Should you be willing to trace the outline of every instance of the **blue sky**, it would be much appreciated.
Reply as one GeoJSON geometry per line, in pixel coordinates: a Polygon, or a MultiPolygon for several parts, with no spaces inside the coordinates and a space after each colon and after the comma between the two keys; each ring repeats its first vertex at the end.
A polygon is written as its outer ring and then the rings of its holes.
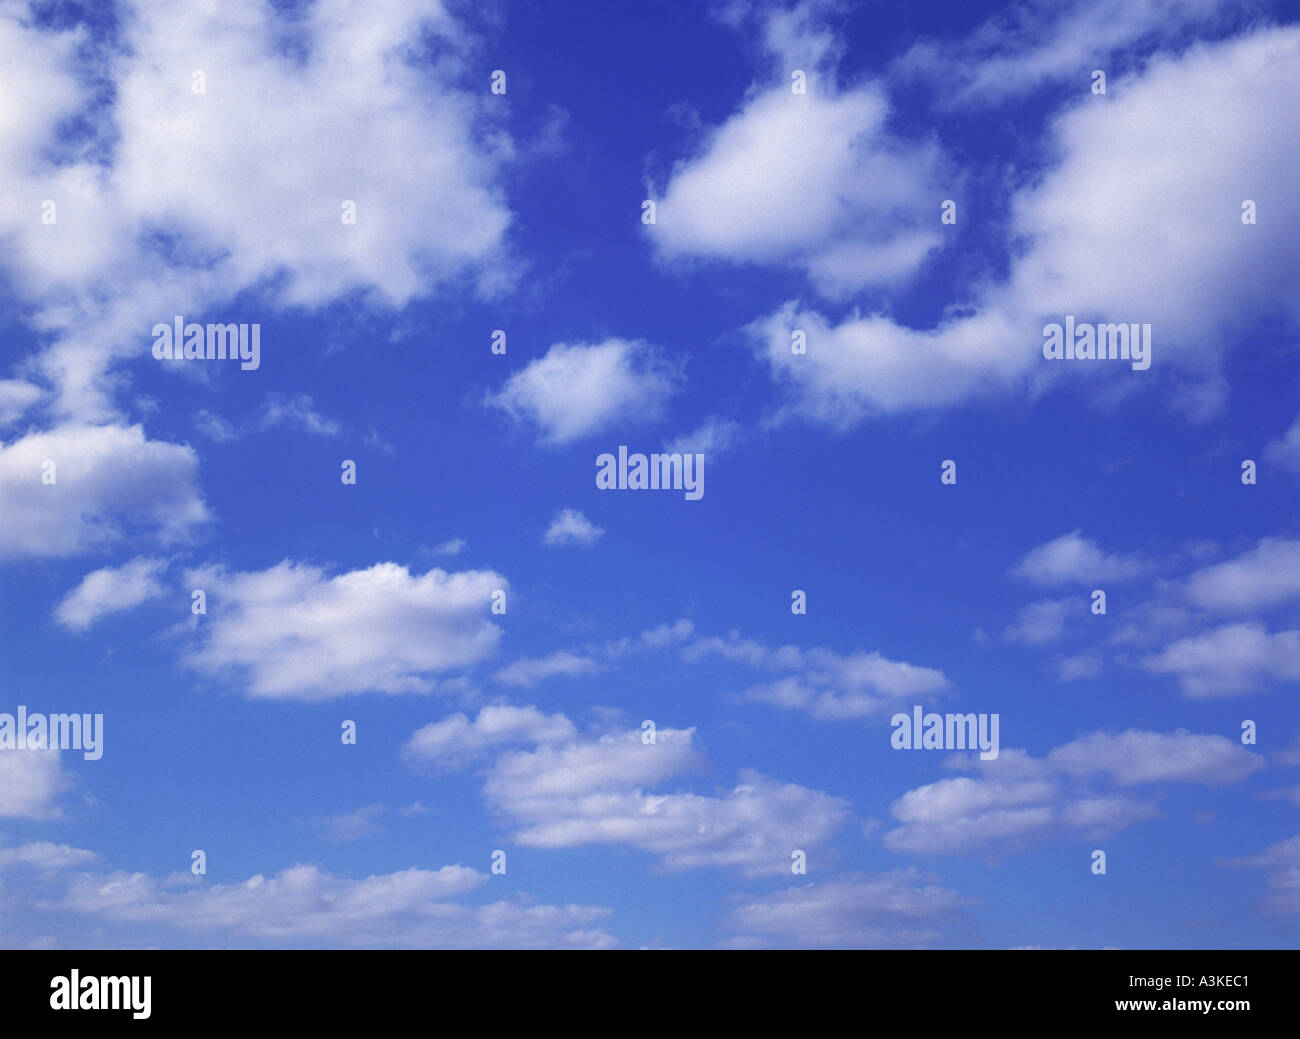
{"type": "Polygon", "coordinates": [[[1300,594],[1297,198],[1300,32],[1285,4],[884,5],[836,3],[238,3],[0,4],[0,588],[1,712],[103,714],[103,752],[0,749],[0,933],[6,946],[1217,947],[1293,947],[1300,904],[1300,594]],[[1151,324],[1151,365],[1044,358],[1044,325],[1077,321],[1151,324]],[[702,455],[705,493],[597,489],[597,457],[619,449],[702,455]],[[186,322],[260,325],[260,365],[153,357],[154,325],[186,322]],[[923,711],[998,716],[1000,754],[892,748],[892,718],[923,711]]]}

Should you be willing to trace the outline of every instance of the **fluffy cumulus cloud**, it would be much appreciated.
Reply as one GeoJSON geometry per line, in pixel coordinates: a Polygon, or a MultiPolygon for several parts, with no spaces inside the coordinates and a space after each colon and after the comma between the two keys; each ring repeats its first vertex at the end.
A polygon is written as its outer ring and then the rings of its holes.
{"type": "Polygon", "coordinates": [[[930,142],[910,143],[893,138],[885,129],[890,107],[882,90],[874,84],[838,93],[829,76],[814,77],[806,94],[793,93],[789,80],[750,98],[742,109],[710,134],[699,153],[678,163],[657,199],[656,222],[645,229],[659,256],[667,260],[695,257],[761,264],[800,266],[822,293],[837,299],[866,286],[894,283],[915,272],[942,240],[937,217],[939,201],[946,197],[939,152],[930,142]]]}
{"type": "Polygon", "coordinates": [[[996,761],[954,760],[952,767],[972,769],[977,775],[947,778],[909,790],[894,802],[890,810],[900,825],[884,834],[885,846],[897,852],[940,854],[980,850],[1011,851],[1056,833],[1078,833],[1091,837],[1111,833],[1159,814],[1153,801],[1140,800],[1097,784],[1125,787],[1153,783],[1236,784],[1265,765],[1261,758],[1222,736],[1195,734],[1181,729],[1170,734],[1130,729],[1120,734],[1094,733],[1053,749],[1045,758],[1034,758],[1020,750],[1004,750],[996,761]]]}
{"type": "Polygon", "coordinates": [[[680,381],[680,372],[649,345],[638,341],[610,339],[590,344],[553,344],[544,356],[534,360],[510,377],[499,392],[487,395],[487,403],[519,421],[534,425],[542,442],[554,447],[595,434],[627,421],[650,421],[658,417],[680,381]]]}
{"type": "Polygon", "coordinates": [[[1181,729],[1171,733],[1130,730],[1118,734],[1094,733],[1054,749],[1048,756],[1049,763],[1072,775],[1106,774],[1120,786],[1167,781],[1225,784],[1237,783],[1264,766],[1263,760],[1240,744],[1220,735],[1198,734],[1181,729]]]}
{"type": "Polygon", "coordinates": [[[0,751],[0,818],[25,819],[38,820],[56,818],[63,813],[58,797],[72,786],[72,778],[62,767],[60,751],[41,749],[9,750],[0,751]]]}
{"type": "Polygon", "coordinates": [[[198,645],[186,656],[190,666],[216,674],[231,669],[241,674],[247,695],[257,698],[323,700],[357,692],[406,693],[431,691],[435,675],[470,667],[495,651],[501,632],[488,615],[492,592],[509,586],[502,576],[490,571],[446,572],[436,568],[419,575],[391,562],[330,577],[321,568],[285,561],[262,572],[232,573],[216,567],[187,573],[187,586],[206,591],[208,612],[199,628],[198,645]]]}
{"type": "Polygon", "coordinates": [[[102,373],[116,360],[146,356],[154,321],[207,310],[258,284],[284,304],[314,306],[356,291],[395,306],[453,280],[491,291],[508,276],[501,249],[510,218],[495,184],[511,143],[501,132],[484,131],[485,95],[462,84],[476,42],[438,0],[368,3],[328,0],[291,13],[257,0],[239,0],[219,7],[134,0],[123,5],[118,48],[86,47],[84,34],[40,25],[17,3],[0,8],[0,35],[13,58],[0,73],[0,108],[6,112],[5,155],[0,161],[0,234],[11,275],[54,340],[37,367],[58,389],[61,408],[95,416],[112,409],[102,373]],[[89,130],[69,141],[56,139],[56,128],[77,115],[89,130]],[[45,199],[57,204],[55,223],[40,221],[45,199]],[[355,223],[343,222],[344,202],[355,203],[355,223]],[[111,83],[111,94],[97,89],[97,79],[111,83]]]}
{"type": "Polygon", "coordinates": [[[162,595],[164,591],[160,578],[166,565],[164,560],[140,557],[118,567],[105,567],[88,574],[57,606],[54,613],[55,619],[62,625],[73,630],[84,630],[106,614],[130,609],[139,604],[162,595]]]}
{"type": "Polygon", "coordinates": [[[140,873],[84,874],[71,883],[59,908],[116,921],[164,926],[185,932],[217,935],[238,946],[250,940],[293,946],[308,942],[361,947],[566,947],[612,947],[616,940],[592,924],[610,912],[597,906],[549,906],[520,900],[470,906],[452,900],[486,882],[487,876],[460,864],[435,870],[413,868],[358,880],[337,876],[315,866],[300,864],[269,878],[258,874],[241,883],[196,886],[187,875],[162,880],[140,873]]]}
{"type": "Polygon", "coordinates": [[[487,766],[483,793],[490,806],[514,822],[513,841],[539,848],[565,848],[593,844],[625,845],[655,855],[661,869],[676,870],[708,866],[734,868],[747,875],[779,875],[789,870],[791,848],[819,848],[841,827],[848,814],[848,803],[828,794],[744,770],[732,788],[705,794],[679,789],[681,775],[702,770],[706,760],[697,747],[694,730],[659,728],[649,743],[640,729],[581,736],[568,727],[566,718],[511,714],[495,732],[456,716],[417,732],[405,749],[409,756],[466,762],[496,743],[503,745],[487,766]],[[668,792],[651,792],[671,783],[678,788],[668,792]]]}
{"type": "Polygon", "coordinates": [[[1130,381],[1172,375],[1170,399],[1192,414],[1202,415],[1221,404],[1223,350],[1234,334],[1265,315],[1294,323],[1300,291],[1287,230],[1300,216],[1300,202],[1288,185],[1300,155],[1300,143],[1289,130],[1300,116],[1300,28],[1265,28],[1222,42],[1194,46],[1180,56],[1155,56],[1143,70],[1112,81],[1104,98],[1084,91],[1051,122],[1048,172],[1014,192],[1010,235],[1025,244],[1011,260],[1007,278],[975,284],[968,300],[931,328],[910,328],[883,314],[854,314],[839,322],[797,302],[786,303],[750,326],[752,341],[786,395],[777,417],[793,415],[834,426],[849,426],[869,416],[945,406],[967,398],[1067,378],[1087,388],[1122,366],[1130,381]],[[1125,362],[1044,362],[1042,326],[1070,314],[1085,322],[1151,323],[1153,375],[1132,373],[1125,362]],[[1272,216],[1247,226],[1240,219],[1245,198],[1272,216]],[[791,334],[796,328],[807,334],[807,355],[791,355],[791,334]]]}
{"type": "Polygon", "coordinates": [[[403,747],[403,754],[408,760],[449,765],[459,765],[478,757],[491,748],[512,744],[547,744],[569,742],[577,738],[577,728],[562,714],[547,715],[533,706],[522,707],[499,705],[484,707],[472,722],[465,714],[456,713],[441,721],[429,724],[416,731],[403,747]]]}
{"type": "Polygon", "coordinates": [[[1095,541],[1084,537],[1079,529],[1030,550],[1012,572],[1020,578],[1043,585],[1113,583],[1136,577],[1144,571],[1141,561],[1104,553],[1095,541]]]}
{"type": "Polygon", "coordinates": [[[1152,673],[1173,675],[1177,679],[1183,693],[1191,698],[1210,698],[1243,695],[1274,684],[1300,681],[1300,631],[1269,631],[1262,622],[1253,621],[1224,625],[1202,633],[1175,640],[1158,653],[1142,658],[1141,665],[1152,673]]]}
{"type": "Polygon", "coordinates": [[[969,902],[957,892],[940,885],[912,867],[873,876],[851,875],[772,892],[759,896],[738,898],[727,921],[739,934],[729,945],[751,947],[922,947],[933,943],[942,936],[942,925],[953,922],[969,902]]]}
{"type": "Polygon", "coordinates": [[[575,545],[592,545],[604,534],[604,529],[595,525],[579,510],[565,509],[556,513],[543,536],[543,543],[549,546],[575,545]]]}
{"type": "Polygon", "coordinates": [[[141,426],[64,426],[45,432],[34,432],[0,446],[0,557],[64,557],[111,546],[135,534],[170,543],[186,536],[209,517],[197,487],[198,457],[189,447],[147,439],[141,426]]]}
{"type": "Polygon", "coordinates": [[[1192,603],[1207,609],[1228,612],[1251,612],[1268,608],[1300,598],[1300,541],[1283,538],[1265,538],[1254,548],[1233,559],[1197,571],[1188,579],[1187,594],[1192,603]]]}

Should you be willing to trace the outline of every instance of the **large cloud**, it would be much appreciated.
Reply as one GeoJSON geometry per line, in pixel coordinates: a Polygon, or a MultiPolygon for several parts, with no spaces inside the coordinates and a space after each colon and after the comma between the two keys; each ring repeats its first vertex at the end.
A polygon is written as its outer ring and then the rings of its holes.
{"type": "Polygon", "coordinates": [[[793,850],[821,848],[847,817],[849,807],[841,798],[745,770],[734,787],[711,795],[681,790],[650,792],[706,765],[692,730],[658,728],[653,743],[644,742],[641,729],[586,736],[573,733],[562,716],[542,717],[539,712],[514,713],[470,723],[459,715],[419,731],[407,745],[406,753],[418,759],[465,761],[495,745],[531,743],[530,747],[502,749],[488,765],[483,793],[491,806],[518,824],[513,839],[522,846],[565,848],[594,844],[626,845],[657,855],[660,867],[671,870],[710,866],[736,868],[747,875],[779,875],[788,871],[793,850]]]}
{"type": "Polygon", "coordinates": [[[1289,232],[1300,217],[1300,202],[1290,185],[1300,157],[1300,141],[1290,130],[1300,118],[1300,27],[1256,30],[1240,38],[1193,48],[1181,57],[1158,57],[1142,72],[1114,81],[1104,98],[1082,93],[1051,125],[1050,169],[1012,197],[1012,238],[1019,242],[1006,279],[975,286],[970,306],[955,308],[934,328],[911,328],[880,314],[853,314],[841,322],[795,302],[786,303],[751,326],[753,344],[787,394],[781,411],[843,428],[871,415],[945,406],[978,395],[1067,377],[1092,388],[1098,375],[1122,375],[1131,389],[1171,375],[1172,400],[1198,416],[1222,402],[1220,368],[1235,335],[1269,316],[1293,322],[1300,313],[1300,285],[1289,232]],[[1127,362],[1049,362],[1042,359],[1042,326],[1070,314],[1082,321],[1152,324],[1152,372],[1132,372],[1127,362]],[[807,335],[807,355],[791,354],[791,333],[798,328],[807,335]],[[1240,206],[1249,198],[1258,207],[1258,224],[1243,225],[1240,206]]]}
{"type": "Polygon", "coordinates": [[[1242,695],[1278,682],[1289,683],[1300,681],[1300,630],[1270,632],[1261,622],[1251,621],[1220,626],[1209,631],[1175,640],[1158,653],[1143,658],[1141,663],[1148,671],[1176,676],[1184,694],[1194,699],[1242,695]]]}
{"type": "Polygon", "coordinates": [[[1254,548],[1233,559],[1196,571],[1188,580],[1188,597],[1197,605],[1208,609],[1232,612],[1247,612],[1272,607],[1300,597],[1300,541],[1283,538],[1265,538],[1254,548]]]}
{"type": "Polygon", "coordinates": [[[165,542],[177,539],[208,518],[207,510],[197,490],[198,458],[190,447],[147,439],[141,427],[101,426],[64,426],[45,432],[34,432],[0,447],[0,557],[61,557],[111,545],[133,534],[145,534],[165,542]],[[47,462],[54,462],[52,483],[43,482],[47,462]]]}
{"type": "Polygon", "coordinates": [[[793,264],[803,269],[823,294],[838,298],[872,284],[889,284],[913,273],[942,240],[938,211],[946,195],[938,149],[931,143],[910,144],[891,137],[884,128],[890,110],[882,90],[874,85],[839,93],[816,79],[807,94],[794,94],[788,83],[754,95],[742,110],[713,132],[698,156],[678,163],[657,202],[656,223],[646,230],[661,258],[701,257],[765,264],[793,264]]]}
{"type": "Polygon", "coordinates": [[[489,91],[462,85],[475,42],[438,0],[368,2],[325,0],[288,13],[260,0],[210,5],[137,0],[123,4],[117,45],[84,46],[87,35],[40,27],[15,3],[0,8],[0,39],[14,59],[0,70],[0,105],[9,131],[0,165],[0,241],[20,294],[35,305],[39,327],[55,337],[38,368],[57,384],[61,410],[99,419],[113,410],[103,373],[118,358],[148,357],[151,326],[177,312],[196,318],[248,288],[261,285],[280,304],[315,306],[356,291],[393,306],[470,277],[483,292],[500,286],[506,274],[500,250],[510,217],[497,191],[498,167],[511,148],[504,134],[479,131],[489,111],[489,91]],[[90,131],[67,139],[55,136],[64,119],[76,115],[90,131]],[[46,198],[57,204],[57,224],[42,224],[41,205],[46,198]],[[343,202],[356,203],[355,224],[341,221],[343,202]],[[203,73],[205,93],[195,93],[193,73],[203,73]]]}
{"type": "Polygon", "coordinates": [[[196,620],[201,642],[186,658],[192,666],[212,673],[233,669],[245,673],[247,694],[259,698],[323,700],[365,690],[393,694],[430,691],[435,685],[431,676],[467,667],[489,656],[497,646],[501,630],[488,618],[492,592],[509,586],[503,577],[491,571],[445,572],[436,568],[419,576],[392,562],[329,577],[321,568],[285,561],[262,572],[230,573],[215,567],[187,573],[188,586],[206,591],[209,614],[196,620]]]}

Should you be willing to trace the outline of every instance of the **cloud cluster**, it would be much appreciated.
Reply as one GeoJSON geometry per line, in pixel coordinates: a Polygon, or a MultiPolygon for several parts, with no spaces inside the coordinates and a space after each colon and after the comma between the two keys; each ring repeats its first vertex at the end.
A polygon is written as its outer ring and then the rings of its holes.
{"type": "Polygon", "coordinates": [[[1006,750],[994,761],[957,759],[951,766],[972,769],[977,775],[947,778],[909,790],[893,803],[890,810],[900,825],[884,834],[885,846],[899,852],[938,854],[983,850],[1010,851],[1054,833],[1075,833],[1089,837],[1110,833],[1159,814],[1155,804],[1112,790],[1097,790],[1090,783],[1105,780],[1118,787],[1170,782],[1215,785],[1238,783],[1265,765],[1263,759],[1223,736],[1196,734],[1180,729],[1171,734],[1131,729],[1118,734],[1095,732],[1053,749],[1043,758],[1033,758],[1022,750],[1006,750]]]}
{"type": "Polygon", "coordinates": [[[486,95],[461,84],[475,40],[438,0],[366,2],[327,0],[290,13],[256,0],[213,6],[132,0],[122,6],[117,45],[92,44],[83,30],[59,31],[10,2],[0,9],[0,37],[13,60],[0,71],[0,110],[6,112],[6,149],[0,161],[0,231],[7,270],[51,341],[34,368],[57,388],[59,412],[100,420],[113,414],[108,368],[121,361],[148,357],[150,327],[176,313],[198,314],[257,286],[280,305],[313,307],[356,293],[392,307],[466,279],[484,293],[502,287],[510,275],[503,240],[511,219],[497,186],[501,163],[511,154],[508,137],[485,129],[486,95]],[[87,130],[68,139],[58,133],[75,116],[87,130]],[[41,221],[45,200],[56,203],[54,223],[41,221]],[[344,223],[345,202],[355,206],[355,222],[344,223]]]}
{"type": "Polygon", "coordinates": [[[486,709],[474,722],[457,715],[416,732],[403,751],[409,758],[467,763],[477,757],[487,757],[483,794],[491,807],[515,822],[514,842],[532,847],[565,848],[594,844],[626,845],[654,855],[663,870],[727,866],[748,875],[778,875],[789,871],[791,850],[821,847],[846,819],[849,806],[840,798],[795,784],[782,783],[752,771],[743,771],[736,786],[708,795],[680,789],[680,776],[706,766],[692,729],[658,728],[651,743],[641,730],[582,735],[562,716],[545,716],[533,709],[486,709]],[[676,780],[672,792],[650,792],[676,780]]]}
{"type": "Polygon", "coordinates": [[[249,939],[292,945],[313,941],[350,947],[611,948],[616,939],[591,925],[610,911],[593,906],[532,904],[519,899],[472,907],[452,900],[487,882],[487,876],[461,864],[434,870],[413,868],[362,879],[343,878],[311,865],[299,865],[269,877],[257,875],[241,883],[195,886],[187,875],[160,880],[142,873],[83,874],[72,881],[59,908],[137,924],[162,925],[184,931],[226,936],[225,940],[241,946],[249,939]]]}

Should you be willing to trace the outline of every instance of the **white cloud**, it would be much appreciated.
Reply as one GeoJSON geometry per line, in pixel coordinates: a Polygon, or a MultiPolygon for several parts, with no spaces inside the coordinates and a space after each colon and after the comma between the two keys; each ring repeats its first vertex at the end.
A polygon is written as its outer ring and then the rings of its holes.
{"type": "Polygon", "coordinates": [[[708,419],[694,430],[665,443],[665,451],[669,453],[703,453],[711,459],[728,451],[735,445],[743,432],[740,423],[714,416],[708,419]]]}
{"type": "Polygon", "coordinates": [[[922,76],[934,82],[942,107],[992,106],[1070,80],[1080,92],[1091,88],[1090,71],[1095,68],[1114,68],[1113,56],[1140,41],[1160,42],[1176,38],[1192,26],[1205,23],[1223,5],[1222,0],[1091,0],[1082,4],[1032,3],[1007,8],[972,31],[947,40],[921,40],[895,63],[894,71],[904,76],[922,76]]]}
{"type": "Polygon", "coordinates": [[[100,858],[95,852],[49,841],[30,841],[13,847],[0,847],[0,868],[20,866],[44,870],[60,870],[87,864],[100,858]]]}
{"type": "Polygon", "coordinates": [[[760,936],[761,944],[776,944],[785,947],[921,947],[934,943],[942,936],[941,925],[952,922],[968,902],[955,891],[936,885],[913,867],[873,876],[851,875],[745,898],[730,912],[729,924],[744,936],[760,936]]]}
{"type": "Polygon", "coordinates": [[[952,767],[972,770],[978,775],[947,778],[906,791],[890,809],[900,825],[883,836],[884,844],[893,851],[935,854],[991,849],[1012,851],[1061,830],[1097,838],[1159,815],[1155,805],[1118,792],[1092,789],[1085,780],[1104,780],[1121,787],[1170,782],[1216,785],[1237,783],[1264,766],[1263,759],[1222,736],[1195,734],[1181,729],[1171,733],[1131,730],[1117,734],[1095,732],[1053,749],[1045,758],[1034,758],[1019,749],[1003,750],[997,760],[985,761],[964,757],[946,762],[952,767]]]}
{"type": "Polygon", "coordinates": [[[1300,118],[1300,28],[1260,29],[1236,39],[1194,47],[1179,57],[1157,56],[1140,72],[1113,80],[1104,99],[1083,92],[1051,122],[1048,152],[1056,163],[1017,191],[1012,197],[1010,239],[1026,243],[1012,259],[1007,280],[974,285],[964,306],[951,308],[935,328],[906,328],[885,314],[853,314],[837,325],[820,313],[789,302],[749,326],[755,348],[786,393],[775,419],[797,416],[843,429],[872,415],[938,407],[1015,388],[1040,390],[1067,379],[1088,390],[1104,378],[1127,391],[1160,382],[1171,404],[1201,417],[1222,403],[1222,362],[1236,335],[1267,316],[1295,322],[1300,286],[1287,229],[1300,221],[1300,200],[1289,187],[1300,155],[1300,143],[1289,130],[1300,118]],[[1044,362],[1042,325],[1069,315],[1085,321],[1150,323],[1153,339],[1151,372],[1133,372],[1125,362],[1044,362]],[[1271,217],[1243,226],[1241,203],[1248,198],[1271,217]],[[790,333],[798,327],[808,334],[808,354],[792,356],[790,333]]]}
{"type": "Polygon", "coordinates": [[[886,712],[902,700],[946,690],[951,684],[940,670],[887,659],[877,652],[867,653],[860,652],[844,656],[822,649],[811,649],[804,654],[805,669],[801,674],[751,688],[744,694],[746,698],[784,708],[802,710],[819,720],[840,720],[865,717],[886,712]]]}
{"type": "Polygon", "coordinates": [[[1300,474],[1300,418],[1298,418],[1280,439],[1267,443],[1263,452],[1266,460],[1293,474],[1300,474]]]}
{"type": "Polygon", "coordinates": [[[337,437],[342,429],[337,422],[326,418],[316,410],[310,396],[301,393],[290,397],[273,395],[268,399],[265,410],[259,421],[260,429],[267,430],[280,427],[300,430],[313,435],[325,437],[337,437]]]}
{"type": "Polygon", "coordinates": [[[1118,734],[1094,733],[1053,749],[1047,757],[1048,763],[1072,775],[1104,773],[1121,786],[1168,781],[1226,784],[1236,783],[1264,766],[1264,760],[1241,745],[1221,735],[1191,733],[1185,729],[1164,733],[1131,729],[1118,734]]]}
{"type": "Polygon", "coordinates": [[[604,533],[604,529],[593,524],[580,510],[565,509],[556,513],[543,537],[544,545],[557,546],[577,544],[584,545],[594,544],[604,533]]]}
{"type": "Polygon", "coordinates": [[[1096,677],[1102,671],[1102,663],[1096,655],[1090,654],[1077,654],[1060,659],[1057,664],[1057,675],[1059,681],[1066,683],[1077,680],[1096,677]]]}
{"type": "Polygon", "coordinates": [[[1037,645],[1051,643],[1061,638],[1064,633],[1066,619],[1077,605],[1073,600],[1047,600],[1029,604],[1018,611],[1016,623],[1007,628],[1005,636],[1009,641],[1037,645]]]}
{"type": "Polygon", "coordinates": [[[256,419],[237,427],[224,418],[205,409],[195,415],[195,425],[203,435],[217,442],[230,442],[252,432],[264,432],[275,429],[290,429],[325,438],[339,437],[343,432],[343,427],[337,422],[326,417],[316,410],[311,397],[305,394],[288,395],[270,394],[256,419]]]}
{"type": "Polygon", "coordinates": [[[218,443],[227,443],[238,439],[243,431],[221,416],[207,409],[201,409],[194,415],[194,427],[204,437],[218,443]]]}
{"type": "Polygon", "coordinates": [[[334,843],[345,843],[370,837],[382,832],[377,820],[386,811],[382,805],[374,804],[340,814],[329,819],[327,825],[327,838],[334,843]]]}
{"type": "Polygon", "coordinates": [[[889,659],[877,651],[842,654],[820,646],[804,650],[792,645],[771,648],[753,640],[743,639],[733,630],[725,639],[714,636],[695,639],[683,649],[683,658],[690,663],[714,655],[739,665],[760,670],[796,672],[780,679],[748,688],[743,694],[744,698],[783,708],[801,710],[820,720],[839,720],[866,717],[888,711],[901,699],[942,692],[950,687],[950,682],[941,670],[889,659]]]}
{"type": "Polygon", "coordinates": [[[73,778],[62,768],[60,752],[56,750],[35,749],[11,750],[0,751],[0,818],[43,819],[57,818],[62,812],[57,802],[59,795],[71,787],[73,778]]]}
{"type": "Polygon", "coordinates": [[[117,568],[106,567],[90,573],[59,603],[54,612],[55,619],[64,626],[74,630],[84,630],[106,614],[130,609],[139,604],[164,594],[164,588],[159,580],[166,566],[165,560],[139,557],[117,568]]]}
{"type": "Polygon", "coordinates": [[[754,640],[741,638],[737,632],[731,631],[726,638],[712,636],[699,638],[683,649],[683,657],[688,661],[694,661],[706,656],[715,655],[727,660],[756,668],[776,670],[799,670],[805,667],[804,653],[796,646],[788,645],[772,649],[754,640]]]}
{"type": "Polygon", "coordinates": [[[998,761],[1006,763],[989,778],[960,777],[945,779],[907,791],[890,808],[901,825],[885,834],[883,843],[892,850],[927,853],[950,852],[981,848],[1000,841],[1017,840],[1046,831],[1057,819],[1053,803],[1060,793],[1049,774],[1020,751],[1002,751],[998,761]]]}
{"type": "Polygon", "coordinates": [[[745,329],[759,358],[767,361],[773,379],[786,392],[786,399],[775,415],[776,420],[798,415],[838,430],[847,429],[867,417],[955,403],[982,388],[992,388],[1024,371],[1037,354],[1041,343],[1036,329],[1027,328],[1020,337],[1025,349],[1015,349],[1016,330],[1004,315],[989,311],[923,331],[904,327],[881,315],[853,316],[836,325],[823,314],[789,301],[745,329]],[[807,354],[792,354],[792,334],[796,329],[805,333],[807,354]]]}
{"type": "Polygon", "coordinates": [[[177,540],[209,516],[197,489],[198,459],[191,448],[147,439],[140,425],[130,427],[108,426],[65,427],[29,434],[0,447],[0,557],[63,557],[110,545],[133,535],[144,534],[165,542],[177,540]],[[46,461],[54,462],[54,484],[42,483],[46,461]]]}
{"type": "Polygon", "coordinates": [[[1113,583],[1130,579],[1142,573],[1145,568],[1140,561],[1104,553],[1094,540],[1082,537],[1081,531],[1077,530],[1030,550],[1013,571],[1014,575],[1041,585],[1072,584],[1096,585],[1101,582],[1113,583]]]}
{"type": "Polygon", "coordinates": [[[262,572],[230,573],[217,567],[190,572],[186,585],[207,591],[208,613],[198,628],[200,645],[186,656],[192,666],[213,673],[232,668],[245,673],[247,695],[257,698],[324,700],[355,692],[372,691],[393,694],[430,691],[434,685],[431,675],[468,667],[494,653],[501,631],[487,616],[493,590],[509,588],[503,576],[490,571],[445,572],[436,568],[417,576],[396,563],[383,563],[328,578],[322,569],[286,560],[262,572]]]}
{"type": "Polygon", "coordinates": [[[39,308],[37,320],[56,340],[40,357],[40,369],[59,389],[59,410],[90,419],[113,415],[106,369],[123,359],[148,358],[149,330],[155,321],[211,310],[250,286],[264,286],[279,304],[315,306],[354,292],[393,307],[455,282],[495,292],[510,276],[501,251],[510,216],[498,194],[499,166],[512,148],[506,135],[483,124],[490,112],[486,93],[459,85],[478,42],[437,2],[322,0],[290,15],[258,0],[233,0],[220,8],[137,0],[121,8],[121,46],[77,51],[80,33],[40,28],[12,4],[0,11],[0,39],[15,59],[0,70],[0,109],[6,111],[5,155],[0,161],[0,235],[18,291],[39,308]],[[74,145],[55,137],[61,122],[81,116],[92,132],[74,145]],[[57,224],[43,225],[38,216],[44,198],[58,203],[57,224]],[[191,74],[197,68],[206,76],[206,94],[193,93],[191,74]],[[356,202],[356,224],[340,220],[344,200],[356,202]]]}
{"type": "Polygon", "coordinates": [[[20,380],[8,379],[0,379],[0,427],[16,422],[43,395],[39,386],[20,380]]]}
{"type": "Polygon", "coordinates": [[[416,731],[403,747],[402,753],[407,760],[448,765],[461,765],[483,754],[486,750],[506,744],[544,744],[570,742],[577,737],[577,730],[563,714],[548,715],[533,706],[523,707],[500,705],[484,707],[472,723],[464,713],[454,714],[441,721],[429,724],[416,731]]]}
{"type": "Polygon", "coordinates": [[[741,771],[738,784],[713,796],[684,791],[649,792],[685,772],[701,770],[706,761],[695,745],[694,731],[658,727],[653,744],[644,742],[641,729],[584,737],[565,730],[567,720],[528,709],[528,713],[503,715],[504,736],[489,735],[460,715],[417,732],[407,751],[418,758],[467,760],[488,745],[529,741],[530,749],[503,749],[488,766],[483,792],[490,806],[515,822],[514,842],[531,847],[566,848],[594,844],[623,844],[655,855],[662,869],[673,870],[710,866],[735,868],[749,875],[779,875],[788,872],[791,848],[819,848],[838,830],[849,812],[843,799],[794,784],[784,784],[751,771],[741,771]]]}
{"type": "Polygon", "coordinates": [[[694,626],[692,622],[683,618],[669,624],[665,623],[644,631],[634,639],[624,637],[618,640],[605,643],[601,650],[608,658],[613,659],[630,652],[671,647],[688,639],[694,634],[694,626]]]}
{"type": "Polygon", "coordinates": [[[537,426],[542,443],[560,445],[604,431],[621,424],[656,420],[680,381],[680,373],[645,343],[611,338],[593,344],[553,344],[544,356],[534,360],[506,380],[501,391],[486,398],[487,403],[518,420],[527,420],[537,426]]]}
{"type": "Polygon", "coordinates": [[[460,554],[467,545],[466,541],[460,538],[456,538],[445,541],[433,549],[434,554],[445,556],[455,556],[460,554]]]}
{"type": "Polygon", "coordinates": [[[527,687],[549,678],[557,676],[575,677],[590,676],[602,670],[596,661],[565,651],[558,651],[544,657],[520,659],[498,671],[495,675],[497,681],[510,685],[527,687]]]}
{"type": "Polygon", "coordinates": [[[258,874],[241,883],[191,886],[190,877],[170,878],[165,883],[140,872],[82,876],[71,884],[60,908],[138,924],[156,924],[196,932],[227,934],[232,943],[251,938],[263,941],[296,943],[313,940],[352,947],[528,947],[609,947],[616,943],[610,935],[590,926],[610,910],[588,906],[550,906],[510,900],[474,907],[449,900],[485,883],[487,876],[461,864],[434,870],[414,868],[363,879],[341,878],[313,865],[299,865],[268,878],[258,874]]]}
{"type": "Polygon", "coordinates": [[[932,143],[908,143],[885,131],[890,105],[876,84],[838,93],[831,78],[808,71],[812,82],[806,95],[793,94],[789,80],[752,96],[740,111],[713,131],[698,154],[677,163],[665,188],[649,197],[657,198],[656,223],[644,229],[663,260],[697,257],[761,264],[792,264],[803,269],[822,294],[838,299],[869,285],[894,283],[914,273],[941,241],[938,202],[947,197],[939,151],[932,143]]]}
{"type": "Polygon", "coordinates": [[[1278,538],[1263,538],[1255,548],[1233,559],[1197,571],[1188,579],[1187,594],[1196,605],[1209,609],[1230,612],[1249,612],[1268,608],[1300,597],[1300,541],[1278,538]]]}
{"type": "Polygon", "coordinates": [[[1264,903],[1264,907],[1271,911],[1283,913],[1300,913],[1300,834],[1268,847],[1258,855],[1232,860],[1229,865],[1271,870],[1268,880],[1269,894],[1264,903]]]}
{"type": "Polygon", "coordinates": [[[1176,676],[1185,695],[1194,698],[1210,698],[1241,695],[1261,688],[1273,682],[1294,682],[1300,679],[1300,631],[1282,631],[1271,633],[1260,622],[1247,622],[1221,626],[1205,633],[1178,639],[1158,653],[1146,657],[1140,662],[1148,671],[1176,676]]]}

